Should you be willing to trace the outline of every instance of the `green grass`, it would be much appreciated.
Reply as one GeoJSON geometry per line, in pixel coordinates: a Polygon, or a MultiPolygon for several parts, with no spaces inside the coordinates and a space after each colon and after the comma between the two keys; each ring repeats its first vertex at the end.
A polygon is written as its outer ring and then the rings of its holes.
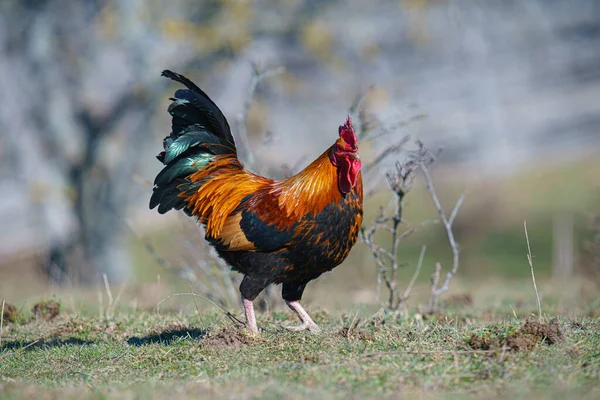
{"type": "Polygon", "coordinates": [[[509,396],[526,397],[532,393],[556,398],[600,395],[600,319],[597,315],[597,303],[591,302],[596,309],[595,315],[583,307],[574,314],[558,316],[564,340],[551,346],[541,341],[532,351],[503,351],[499,347],[491,354],[470,353],[469,336],[501,331],[500,336],[515,332],[529,312],[521,309],[514,316],[511,310],[447,308],[443,313],[430,318],[414,312],[404,316],[374,314],[365,308],[358,314],[341,315],[312,310],[313,315],[325,332],[319,335],[286,332],[279,325],[296,323],[288,312],[276,311],[260,315],[259,324],[265,331],[258,337],[237,328],[219,312],[190,313],[134,311],[122,309],[109,319],[83,314],[60,315],[52,322],[38,321],[23,325],[5,325],[0,348],[0,398],[160,398],[164,397],[193,398],[213,398],[246,396],[252,398],[370,398],[393,397],[399,394],[434,397],[470,396],[475,397],[509,396]],[[359,321],[359,326],[346,333],[352,321],[359,321]]]}

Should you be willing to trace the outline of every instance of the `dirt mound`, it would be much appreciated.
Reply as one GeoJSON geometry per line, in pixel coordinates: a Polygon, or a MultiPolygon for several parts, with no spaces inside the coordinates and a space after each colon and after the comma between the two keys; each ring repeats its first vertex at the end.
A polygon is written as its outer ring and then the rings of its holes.
{"type": "MultiPolygon", "coordinates": [[[[4,323],[15,323],[26,324],[36,320],[50,321],[60,314],[60,304],[52,300],[47,301],[42,301],[34,305],[32,309],[32,316],[28,318],[24,317],[20,311],[13,305],[9,303],[4,303],[4,311],[2,317],[4,323]]],[[[0,311],[1,309],[1,303],[0,301],[0,311]]]]}
{"type": "Polygon", "coordinates": [[[467,340],[467,344],[469,345],[471,349],[478,350],[489,350],[496,347],[499,347],[500,340],[497,338],[490,335],[485,334],[481,335],[476,334],[472,334],[467,340]]]}
{"type": "Polygon", "coordinates": [[[539,340],[539,338],[533,335],[528,334],[518,330],[515,334],[508,336],[505,342],[506,347],[511,350],[516,351],[526,351],[533,350],[536,346],[539,340]]]}
{"type": "MultiPolygon", "coordinates": [[[[13,323],[17,321],[17,320],[20,316],[20,314],[17,308],[13,305],[9,303],[5,303],[4,306],[4,310],[2,315],[3,323],[13,323]]],[[[2,308],[2,302],[0,302],[0,311],[2,308]]]]}
{"type": "Polygon", "coordinates": [[[557,319],[553,319],[547,324],[538,322],[530,320],[526,321],[524,325],[520,328],[521,334],[528,334],[532,335],[537,338],[545,341],[549,344],[554,344],[562,342],[563,338],[557,319]]]}
{"type": "Polygon", "coordinates": [[[43,301],[35,304],[32,309],[32,312],[36,320],[41,320],[50,321],[60,314],[60,305],[58,302],[51,300],[47,301],[43,301]]]}
{"type": "Polygon", "coordinates": [[[533,350],[538,343],[545,343],[551,345],[562,342],[562,334],[557,320],[553,319],[548,324],[531,320],[527,320],[520,328],[512,332],[507,332],[501,328],[489,329],[478,334],[474,334],[466,341],[470,348],[478,350],[492,350],[505,348],[514,351],[526,351],[533,350]]]}
{"type": "Polygon", "coordinates": [[[223,328],[217,331],[208,331],[201,344],[204,346],[216,348],[240,348],[254,343],[258,340],[243,330],[232,328],[223,328]]]}
{"type": "Polygon", "coordinates": [[[350,339],[360,340],[367,341],[373,341],[375,338],[373,334],[359,329],[351,329],[347,327],[344,327],[337,332],[337,336],[344,337],[350,339]]]}

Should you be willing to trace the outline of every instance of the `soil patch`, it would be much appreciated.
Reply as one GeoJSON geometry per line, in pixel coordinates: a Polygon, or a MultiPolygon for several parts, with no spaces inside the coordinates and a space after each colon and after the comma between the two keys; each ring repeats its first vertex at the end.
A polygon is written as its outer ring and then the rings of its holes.
{"type": "Polygon", "coordinates": [[[47,301],[44,301],[37,303],[33,306],[32,311],[34,318],[38,320],[51,321],[60,314],[60,305],[58,302],[51,300],[47,301]]]}
{"type": "MultiPolygon", "coordinates": [[[[20,316],[20,314],[17,308],[13,305],[9,303],[5,303],[4,306],[4,311],[2,316],[3,322],[4,323],[15,323],[20,316]]],[[[1,310],[2,304],[0,301],[0,312],[1,310]]]]}
{"type": "Polygon", "coordinates": [[[524,325],[520,328],[521,334],[529,334],[533,336],[550,344],[555,344],[559,343],[563,341],[563,335],[558,323],[557,319],[553,319],[547,324],[531,320],[526,321],[524,325]]]}
{"type": "Polygon", "coordinates": [[[229,328],[224,328],[214,331],[208,331],[202,341],[202,346],[217,348],[240,348],[255,343],[257,339],[241,329],[229,328]]]}
{"type": "Polygon", "coordinates": [[[559,343],[563,341],[563,336],[557,320],[553,319],[548,324],[532,320],[528,320],[519,328],[513,332],[507,332],[500,328],[486,330],[482,333],[472,335],[466,340],[470,348],[478,350],[492,350],[505,348],[514,351],[527,351],[532,350],[536,347],[538,343],[545,343],[551,345],[559,343]]]}

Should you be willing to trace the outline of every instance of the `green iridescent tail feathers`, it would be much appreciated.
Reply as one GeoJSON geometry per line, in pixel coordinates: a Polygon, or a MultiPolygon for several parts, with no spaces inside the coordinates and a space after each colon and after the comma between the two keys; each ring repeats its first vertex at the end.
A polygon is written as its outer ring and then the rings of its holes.
{"type": "Polygon", "coordinates": [[[179,196],[182,192],[201,186],[201,182],[190,182],[186,177],[205,167],[218,155],[230,154],[236,157],[236,147],[228,122],[219,108],[208,96],[205,92],[184,76],[165,69],[161,75],[186,85],[187,89],[180,89],[176,91],[167,112],[172,116],[172,133],[164,139],[163,144],[164,150],[157,157],[165,166],[155,179],[153,192],[150,202],[150,209],[158,207],[158,212],[162,214],[172,209],[180,210],[186,206],[184,198],[179,196]]]}

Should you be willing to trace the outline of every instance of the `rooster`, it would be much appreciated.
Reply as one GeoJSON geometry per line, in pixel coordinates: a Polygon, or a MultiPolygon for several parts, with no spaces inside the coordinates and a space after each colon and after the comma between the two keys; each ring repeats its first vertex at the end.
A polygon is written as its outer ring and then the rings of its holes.
{"type": "Polygon", "coordinates": [[[232,269],[244,274],[240,289],[248,329],[253,332],[258,332],[252,301],[270,284],[282,284],[282,296],[289,308],[295,312],[300,320],[300,325],[286,328],[297,331],[319,332],[319,328],[300,304],[307,283],[342,263],[357,240],[363,213],[363,190],[361,172],[361,161],[358,154],[357,139],[350,117],[339,128],[339,139],[301,172],[285,180],[272,180],[245,170],[238,159],[235,143],[228,122],[216,104],[194,83],[182,75],[166,70],[161,74],[188,87],[176,91],[168,110],[172,118],[172,132],[163,141],[164,150],[157,157],[165,166],[156,177],[150,204],[151,209],[158,207],[158,212],[162,214],[172,209],[184,211],[187,215],[197,218],[205,227],[205,238],[232,269]]]}

